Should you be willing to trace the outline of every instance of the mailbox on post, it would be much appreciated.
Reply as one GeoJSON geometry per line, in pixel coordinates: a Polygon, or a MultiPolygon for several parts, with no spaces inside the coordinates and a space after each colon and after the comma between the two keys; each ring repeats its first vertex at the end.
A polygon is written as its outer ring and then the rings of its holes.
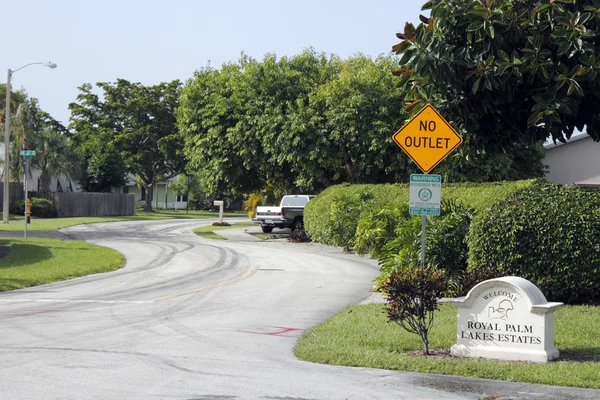
{"type": "Polygon", "coordinates": [[[219,223],[222,224],[223,220],[223,215],[224,201],[221,201],[215,200],[213,204],[215,205],[213,206],[219,206],[219,223]]]}

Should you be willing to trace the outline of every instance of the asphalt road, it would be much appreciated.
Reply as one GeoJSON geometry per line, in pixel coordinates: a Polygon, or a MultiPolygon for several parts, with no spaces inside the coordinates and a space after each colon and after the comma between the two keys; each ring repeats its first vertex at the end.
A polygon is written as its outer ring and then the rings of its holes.
{"type": "Polygon", "coordinates": [[[241,230],[221,231],[231,240],[219,241],[199,238],[191,230],[212,220],[183,221],[148,221],[87,225],[62,230],[59,235],[91,242],[117,249],[127,256],[127,266],[119,271],[0,294],[0,399],[268,399],[272,400],[335,399],[478,399],[490,396],[506,399],[599,399],[600,391],[563,388],[380,370],[319,365],[296,360],[292,348],[304,330],[321,322],[348,305],[357,303],[369,296],[369,290],[378,271],[374,263],[321,245],[258,241],[241,230]]]}

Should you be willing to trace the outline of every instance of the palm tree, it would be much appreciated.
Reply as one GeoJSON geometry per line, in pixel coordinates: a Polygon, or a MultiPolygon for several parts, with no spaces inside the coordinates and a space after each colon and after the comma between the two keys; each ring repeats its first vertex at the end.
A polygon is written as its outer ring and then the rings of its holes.
{"type": "Polygon", "coordinates": [[[33,161],[33,166],[41,171],[39,191],[44,192],[49,192],[51,179],[54,176],[58,179],[62,176],[68,177],[69,181],[73,178],[77,178],[77,166],[79,165],[75,152],[71,149],[68,138],[64,135],[49,127],[44,127],[35,139],[35,146],[29,146],[35,149],[37,153],[33,161]]]}
{"type": "MultiPolygon", "coordinates": [[[[18,131],[21,123],[28,124],[23,122],[31,117],[31,111],[27,105],[27,95],[23,90],[19,90],[15,92],[11,92],[11,127],[13,132],[18,131]]],[[[9,166],[5,165],[4,160],[0,160],[3,168],[1,176],[3,181],[5,175],[9,175],[9,178],[14,177],[18,180],[22,174],[22,170],[20,162],[19,147],[15,149],[15,145],[8,150],[11,151],[9,166]],[[10,174],[7,174],[7,170],[9,170],[10,174]],[[16,156],[14,152],[16,149],[16,156]]],[[[4,96],[0,96],[0,112],[2,116],[2,123],[0,132],[4,132],[5,111],[5,100],[4,96]]],[[[0,84],[0,93],[5,93],[6,88],[6,84],[0,84]]]]}
{"type": "Polygon", "coordinates": [[[34,114],[31,108],[27,102],[23,102],[17,106],[15,114],[12,118],[13,124],[10,153],[10,174],[18,183],[24,174],[23,160],[19,150],[28,148],[27,139],[35,135],[34,122],[34,114]]]}

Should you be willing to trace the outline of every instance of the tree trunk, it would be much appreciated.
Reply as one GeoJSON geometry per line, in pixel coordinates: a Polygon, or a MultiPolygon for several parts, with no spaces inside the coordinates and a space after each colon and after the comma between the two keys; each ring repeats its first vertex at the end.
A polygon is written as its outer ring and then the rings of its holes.
{"type": "Polygon", "coordinates": [[[425,355],[429,355],[430,354],[429,349],[428,341],[428,337],[426,334],[423,338],[424,348],[424,353],[425,355]]]}
{"type": "Polygon", "coordinates": [[[46,171],[43,171],[39,179],[40,183],[40,187],[37,189],[40,191],[46,193],[50,192],[50,186],[51,178],[50,174],[46,171]]]}
{"type": "Polygon", "coordinates": [[[146,196],[144,210],[149,212],[152,211],[152,207],[153,191],[154,188],[153,185],[145,185],[146,191],[146,196]]]}

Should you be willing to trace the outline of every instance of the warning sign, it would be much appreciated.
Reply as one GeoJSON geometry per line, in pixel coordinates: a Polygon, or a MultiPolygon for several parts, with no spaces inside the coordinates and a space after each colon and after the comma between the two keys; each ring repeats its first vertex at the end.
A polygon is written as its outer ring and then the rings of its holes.
{"type": "Polygon", "coordinates": [[[462,138],[431,105],[428,104],[420,111],[403,127],[395,133],[392,137],[394,141],[419,167],[426,175],[435,168],[449,154],[463,142],[462,138]]]}

